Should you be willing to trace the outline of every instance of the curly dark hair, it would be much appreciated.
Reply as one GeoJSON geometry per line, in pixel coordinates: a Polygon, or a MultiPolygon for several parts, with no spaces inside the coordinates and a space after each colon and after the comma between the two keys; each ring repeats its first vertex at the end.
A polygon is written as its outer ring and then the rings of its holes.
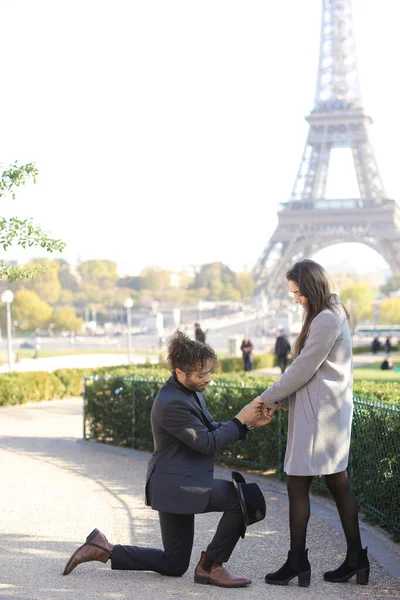
{"type": "Polygon", "coordinates": [[[207,344],[192,340],[182,332],[178,330],[169,340],[168,345],[168,350],[167,361],[171,367],[171,371],[174,373],[176,368],[178,368],[188,375],[203,368],[204,364],[208,361],[212,362],[213,367],[217,364],[218,360],[214,350],[207,344]]]}

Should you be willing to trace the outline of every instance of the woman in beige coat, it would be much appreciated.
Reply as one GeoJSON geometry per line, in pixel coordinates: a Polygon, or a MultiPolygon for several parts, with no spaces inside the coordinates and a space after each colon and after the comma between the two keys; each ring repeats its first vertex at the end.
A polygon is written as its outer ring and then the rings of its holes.
{"type": "Polygon", "coordinates": [[[266,574],[265,581],[270,584],[285,585],[296,576],[301,587],[309,586],[311,570],[305,546],[307,526],[310,514],[309,490],[313,476],[324,475],[327,486],[334,497],[339,513],[347,543],[347,558],[337,570],[324,573],[324,580],[334,582],[343,582],[356,575],[358,584],[368,584],[369,564],[366,549],[362,549],[359,529],[357,501],[349,485],[347,470],[350,443],[353,406],[352,389],[352,344],[347,312],[335,294],[331,293],[327,274],[321,266],[312,260],[304,260],[295,264],[286,274],[290,291],[304,310],[303,324],[294,346],[295,360],[279,380],[260,395],[268,409],[287,408],[289,412],[289,427],[284,469],[288,476],[287,481],[289,501],[290,547],[287,561],[277,572],[266,574]]]}

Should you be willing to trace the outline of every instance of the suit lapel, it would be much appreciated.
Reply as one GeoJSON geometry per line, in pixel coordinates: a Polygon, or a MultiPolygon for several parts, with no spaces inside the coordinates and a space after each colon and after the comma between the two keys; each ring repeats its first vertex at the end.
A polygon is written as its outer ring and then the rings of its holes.
{"type": "Polygon", "coordinates": [[[212,432],[214,428],[213,428],[211,423],[207,416],[207,410],[204,399],[202,394],[194,392],[194,393],[198,400],[198,402],[197,406],[201,415],[203,421],[207,427],[212,432]]]}
{"type": "Polygon", "coordinates": [[[203,413],[206,415],[208,412],[203,395],[201,392],[197,392],[196,395],[199,401],[200,406],[203,413]]]}

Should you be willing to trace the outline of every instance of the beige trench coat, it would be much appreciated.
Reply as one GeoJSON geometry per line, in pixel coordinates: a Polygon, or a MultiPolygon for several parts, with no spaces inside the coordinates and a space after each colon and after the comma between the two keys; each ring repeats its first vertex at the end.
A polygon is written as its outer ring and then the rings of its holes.
{"type": "Polygon", "coordinates": [[[336,473],[345,470],[348,464],[353,407],[352,386],[352,344],[350,328],[343,309],[339,303],[338,314],[326,308],[314,318],[310,325],[308,336],[302,351],[279,380],[260,395],[267,407],[274,407],[278,401],[289,410],[288,436],[285,459],[284,470],[289,475],[319,475],[336,473]]]}

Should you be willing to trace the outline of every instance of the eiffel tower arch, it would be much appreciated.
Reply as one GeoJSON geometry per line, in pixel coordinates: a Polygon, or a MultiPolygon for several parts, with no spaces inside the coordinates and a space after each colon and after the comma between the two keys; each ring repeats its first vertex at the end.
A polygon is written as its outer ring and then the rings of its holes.
{"type": "Polygon", "coordinates": [[[253,270],[257,293],[262,293],[271,299],[286,295],[285,271],[297,260],[309,257],[328,246],[344,242],[360,242],[376,250],[386,261],[393,272],[400,272],[400,211],[395,201],[387,197],[368,134],[372,119],[365,114],[360,90],[353,32],[351,0],[322,0],[322,15],[319,62],[314,108],[306,119],[309,124],[308,136],[298,172],[289,201],[281,204],[276,229],[253,270]],[[325,195],[331,151],[336,148],[349,148],[352,154],[360,197],[343,199],[327,199],[325,195]]]}

